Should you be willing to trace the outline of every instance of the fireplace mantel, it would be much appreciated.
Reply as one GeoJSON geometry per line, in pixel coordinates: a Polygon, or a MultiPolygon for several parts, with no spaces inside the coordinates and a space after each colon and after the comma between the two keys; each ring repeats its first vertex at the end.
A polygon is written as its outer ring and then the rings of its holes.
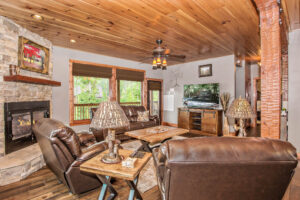
{"type": "Polygon", "coordinates": [[[10,76],[5,76],[3,77],[4,81],[15,82],[19,82],[35,84],[46,85],[57,87],[61,86],[61,82],[50,80],[39,78],[26,76],[20,75],[12,75],[10,76]]]}

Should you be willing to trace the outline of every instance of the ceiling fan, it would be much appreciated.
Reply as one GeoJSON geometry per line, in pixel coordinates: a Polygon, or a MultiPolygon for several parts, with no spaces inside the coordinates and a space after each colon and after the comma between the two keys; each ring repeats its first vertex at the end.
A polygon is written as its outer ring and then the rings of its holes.
{"type": "Polygon", "coordinates": [[[171,50],[165,46],[166,47],[162,47],[162,45],[161,45],[163,41],[161,39],[157,39],[156,42],[158,46],[153,49],[152,53],[152,57],[148,57],[142,60],[151,59],[149,58],[153,59],[152,65],[154,70],[159,69],[166,70],[167,65],[167,61],[171,61],[184,62],[186,57],[185,55],[177,55],[171,54],[171,50]]]}

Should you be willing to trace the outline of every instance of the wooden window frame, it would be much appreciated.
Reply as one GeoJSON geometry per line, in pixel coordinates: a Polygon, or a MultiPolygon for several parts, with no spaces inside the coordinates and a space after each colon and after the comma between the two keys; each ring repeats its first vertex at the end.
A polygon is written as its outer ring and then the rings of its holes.
{"type": "Polygon", "coordinates": [[[73,69],[73,63],[87,64],[102,67],[107,67],[112,68],[112,76],[109,80],[109,97],[110,101],[117,101],[118,91],[118,85],[116,77],[116,69],[123,69],[131,71],[139,71],[144,73],[144,80],[141,85],[142,89],[141,94],[142,101],[142,105],[146,108],[147,108],[147,96],[145,96],[145,92],[147,93],[147,81],[145,75],[145,70],[136,69],[130,68],[111,65],[95,63],[91,62],[76,60],[69,59],[69,64],[69,122],[70,126],[85,125],[87,125],[91,123],[91,119],[85,120],[74,120],[74,80],[72,71],[73,69]]]}
{"type": "Polygon", "coordinates": [[[143,82],[147,82],[144,85],[145,90],[144,95],[145,100],[146,98],[146,105],[144,105],[147,111],[148,101],[148,81],[156,81],[161,82],[161,100],[160,98],[161,103],[160,107],[161,111],[161,118],[160,120],[162,125],[163,123],[163,113],[164,115],[163,106],[163,93],[164,95],[163,90],[163,79],[149,78],[145,78],[145,81],[143,82]]]}
{"type": "MultiPolygon", "coordinates": [[[[121,80],[117,80],[117,101],[121,106],[120,97],[120,81],[122,81],[122,78],[121,80]]],[[[144,86],[143,82],[145,81],[133,81],[136,82],[140,82],[141,84],[141,103],[140,101],[141,105],[145,105],[143,103],[143,84],[144,86]]],[[[123,80],[126,81],[132,81],[130,80],[123,80]]],[[[128,103],[130,103],[129,101],[128,103]]]]}

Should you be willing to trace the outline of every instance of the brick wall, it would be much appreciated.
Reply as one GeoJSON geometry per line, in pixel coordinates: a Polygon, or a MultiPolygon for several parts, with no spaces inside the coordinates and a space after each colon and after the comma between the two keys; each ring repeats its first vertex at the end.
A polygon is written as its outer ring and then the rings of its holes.
{"type": "Polygon", "coordinates": [[[261,129],[261,137],[280,138],[280,122],[281,100],[281,70],[280,66],[281,62],[281,49],[280,36],[279,13],[279,7],[276,0],[255,0],[255,1],[260,12],[261,50],[261,122],[262,120],[261,129]]]}

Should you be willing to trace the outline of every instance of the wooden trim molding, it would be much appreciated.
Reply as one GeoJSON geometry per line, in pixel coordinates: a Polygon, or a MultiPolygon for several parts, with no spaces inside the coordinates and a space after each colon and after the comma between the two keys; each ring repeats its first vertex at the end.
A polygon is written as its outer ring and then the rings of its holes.
{"type": "Polygon", "coordinates": [[[178,127],[178,124],[166,122],[165,123],[163,120],[162,125],[166,126],[177,127],[178,127]]]}
{"type": "Polygon", "coordinates": [[[70,124],[74,125],[74,86],[73,82],[74,83],[72,71],[73,67],[72,68],[73,62],[71,59],[69,62],[69,120],[70,124]]]}
{"type": "Polygon", "coordinates": [[[13,75],[11,76],[4,76],[3,79],[4,81],[15,82],[20,82],[34,84],[44,85],[55,86],[61,86],[61,82],[45,79],[33,77],[26,76],[20,75],[13,75]]]}
{"type": "Polygon", "coordinates": [[[74,121],[73,119],[73,122],[70,122],[70,126],[76,126],[83,125],[87,125],[91,123],[91,120],[89,119],[85,120],[78,120],[74,121]]]}
{"type": "MultiPolygon", "coordinates": [[[[164,104],[163,99],[163,79],[151,78],[145,78],[146,82],[146,86],[145,87],[147,91],[146,92],[146,100],[148,100],[148,95],[147,97],[148,93],[148,87],[147,82],[150,81],[160,81],[161,83],[161,100],[160,98],[161,102],[161,109],[160,107],[161,113],[161,123],[163,120],[163,113],[164,115],[163,106],[163,102],[164,104]]],[[[147,109],[147,101],[146,104],[145,108],[147,109]]]]}

